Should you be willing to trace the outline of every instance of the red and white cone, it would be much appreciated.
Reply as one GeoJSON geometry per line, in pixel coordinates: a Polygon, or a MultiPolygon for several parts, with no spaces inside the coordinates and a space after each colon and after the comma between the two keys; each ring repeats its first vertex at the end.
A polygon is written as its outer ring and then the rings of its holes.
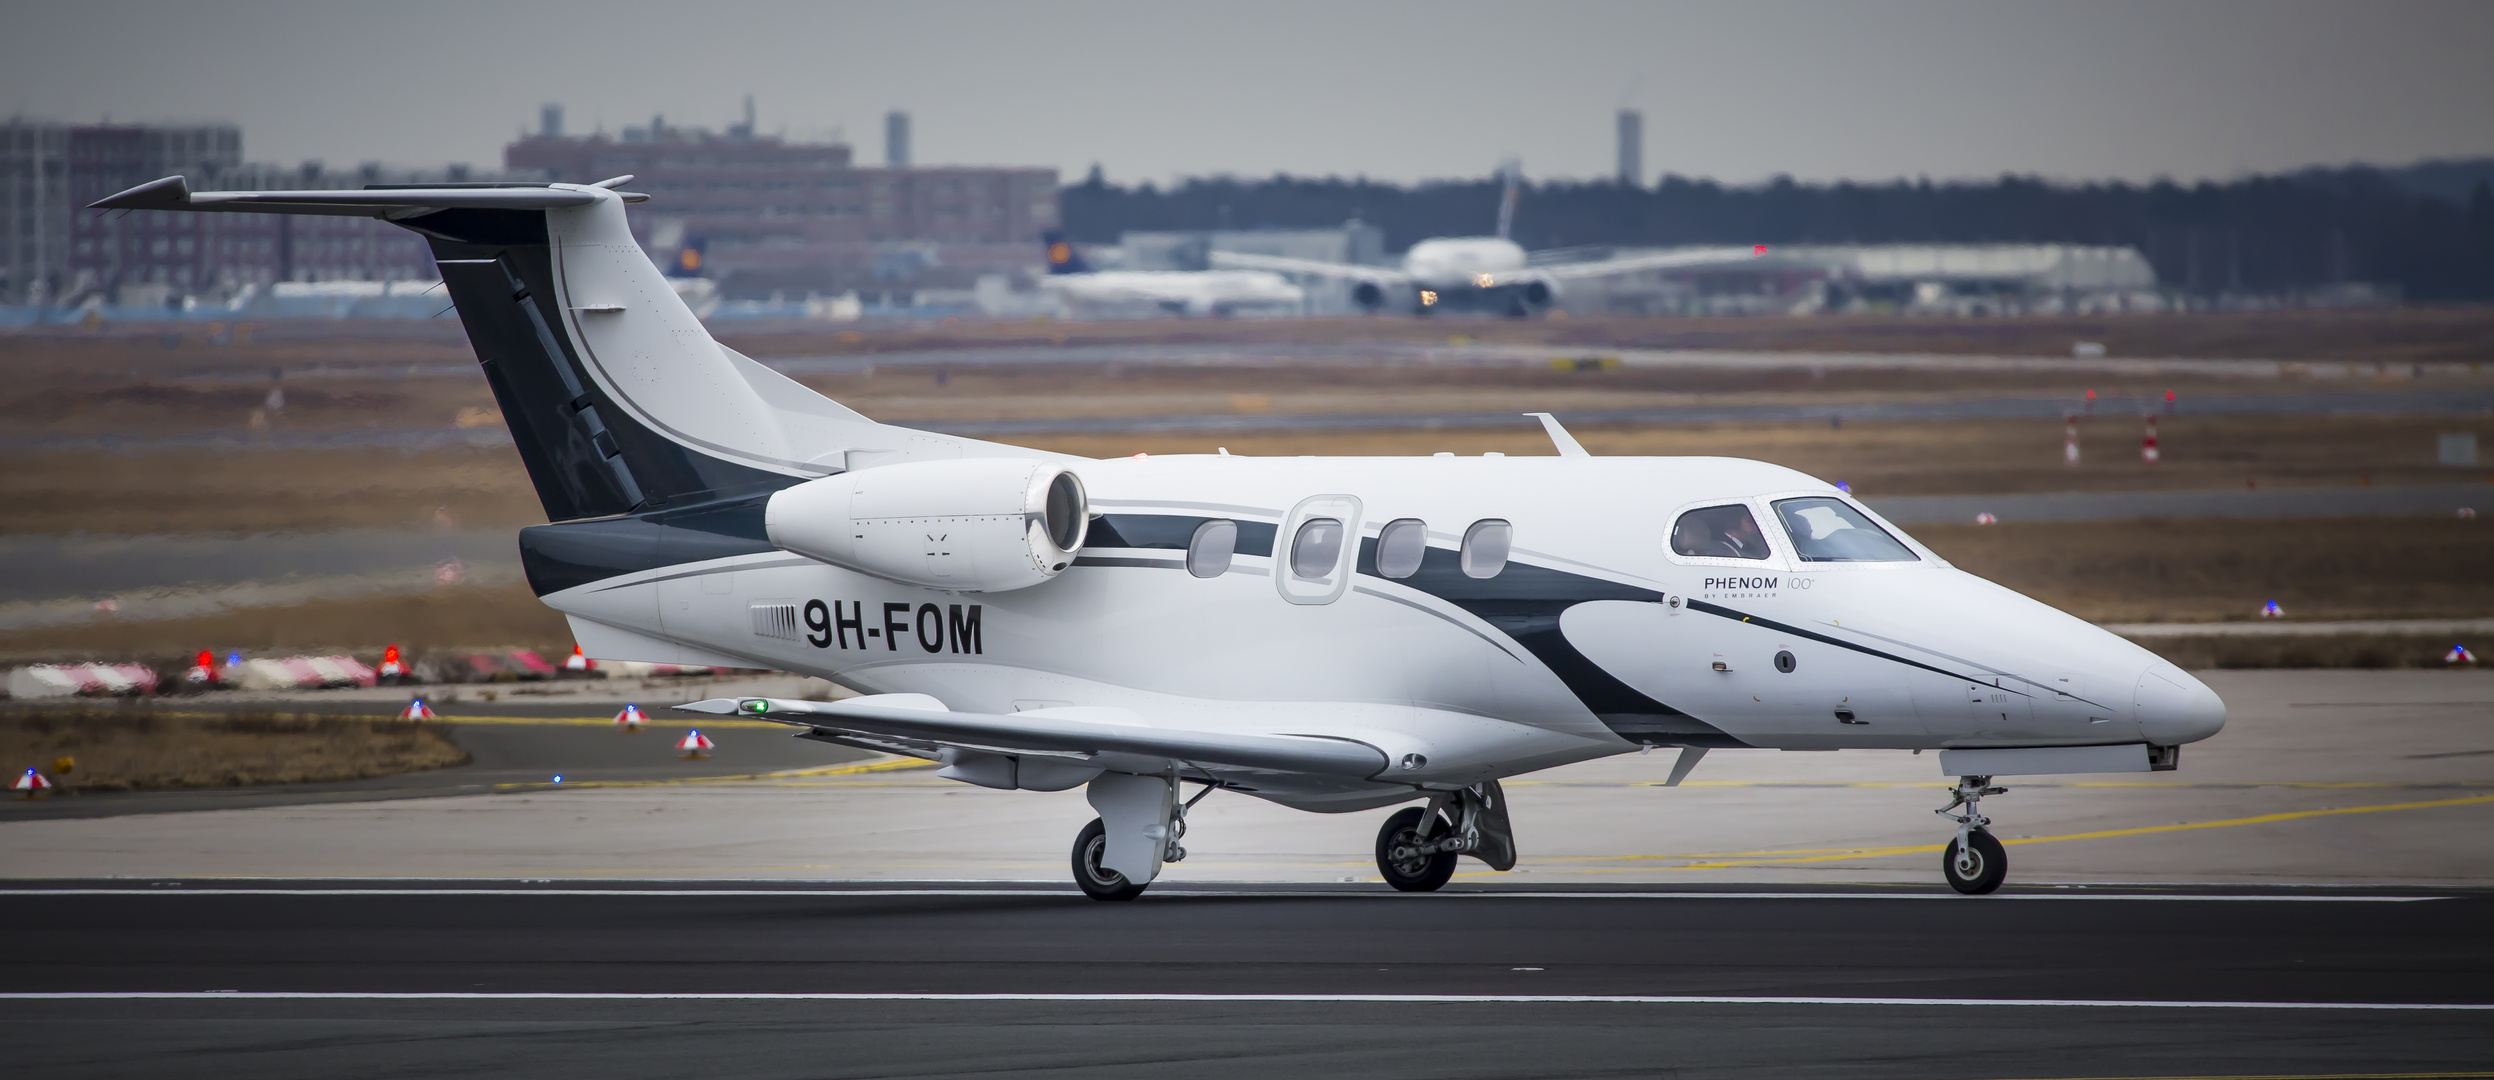
{"type": "Polygon", "coordinates": [[[406,720],[431,720],[437,718],[435,713],[419,698],[412,699],[407,707],[398,714],[397,719],[406,720]]]}
{"type": "Polygon", "coordinates": [[[18,791],[22,799],[40,798],[49,793],[53,787],[51,781],[33,768],[29,768],[14,784],[14,789],[18,791]]]}
{"type": "Polygon", "coordinates": [[[568,673],[583,673],[596,669],[595,661],[586,658],[580,646],[576,644],[572,653],[564,662],[562,666],[563,670],[568,673]]]}
{"type": "Polygon", "coordinates": [[[706,758],[715,745],[710,739],[704,736],[697,729],[689,732],[677,745],[682,757],[689,760],[706,758]]]}
{"type": "Polygon", "coordinates": [[[619,730],[630,732],[638,732],[644,724],[644,716],[635,704],[628,704],[614,718],[615,727],[619,730]]]}
{"type": "Polygon", "coordinates": [[[1996,516],[1989,512],[1980,512],[1976,517],[1975,522],[1979,525],[1987,525],[1996,524],[1997,520],[1996,516]]]}
{"type": "Polygon", "coordinates": [[[2064,458],[2066,466],[2075,467],[2081,463],[2081,453],[2078,435],[2078,428],[2075,417],[2065,418],[2065,435],[2064,458]]]}
{"type": "Polygon", "coordinates": [[[2260,614],[2264,618],[2277,618],[2282,617],[2282,609],[2276,601],[2270,599],[2262,608],[2260,614]]]}
{"type": "Polygon", "coordinates": [[[2160,460],[2160,456],[2155,417],[2151,415],[2147,419],[2141,449],[2142,463],[2155,464],[2160,460]]]}
{"type": "Polygon", "coordinates": [[[2455,644],[2453,648],[2444,658],[2446,663],[2455,665],[2462,664],[2472,664],[2476,661],[2474,655],[2462,645],[2455,644]]]}
{"type": "Polygon", "coordinates": [[[375,670],[377,680],[393,683],[404,681],[408,674],[399,646],[394,643],[386,647],[381,663],[375,670]]]}
{"type": "Polygon", "coordinates": [[[217,685],[218,679],[212,651],[203,649],[198,655],[194,664],[185,674],[185,681],[191,685],[206,687],[217,685]]]}

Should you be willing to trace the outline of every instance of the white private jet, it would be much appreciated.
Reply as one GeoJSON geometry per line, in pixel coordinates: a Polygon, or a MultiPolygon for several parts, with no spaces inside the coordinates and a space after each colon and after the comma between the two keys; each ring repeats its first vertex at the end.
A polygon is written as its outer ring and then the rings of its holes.
{"type": "Polygon", "coordinates": [[[1137,308],[1188,316],[1226,316],[1244,313],[1296,314],[1304,310],[1305,292],[1279,274],[1261,270],[1101,271],[1092,268],[1061,233],[1052,231],[1043,236],[1048,269],[1041,288],[1054,292],[1074,307],[1096,311],[1137,308]]]}
{"type": "Polygon", "coordinates": [[[1525,249],[1510,238],[1520,176],[1512,162],[1502,167],[1505,183],[1494,236],[1423,239],[1408,249],[1400,269],[1245,253],[1211,252],[1208,259],[1218,268],[1261,271],[1350,282],[1353,302],[1372,312],[1391,306],[1425,316],[1443,311],[1474,311],[1524,317],[1543,312],[1558,302],[1564,283],[1646,271],[1703,269],[1741,264],[1766,255],[1765,246],[1680,249],[1656,254],[1582,262],[1532,265],[1525,249]]]}
{"type": "Polygon", "coordinates": [[[865,695],[838,701],[719,699],[684,708],[792,724],[800,737],[936,760],[942,777],[993,788],[1056,791],[1083,785],[1099,816],[1074,840],[1072,874],[1091,897],[1130,899],[1182,857],[1187,809],[1216,788],[1328,814],[1415,803],[1387,817],[1375,842],[1378,870],[1397,890],[1437,889],[1465,854],[1503,871],[1517,859],[1502,778],[1656,746],[1679,749],[1674,784],[1712,747],[1935,749],[1943,772],[1958,776],[1943,874],[1962,893],[1999,886],[2006,858],[1977,808],[1998,775],[2173,769],[2180,745],[2218,732],[2225,707],[2205,685],[2132,642],[1957,569],[1829,484],[1775,465],[1727,458],[1593,458],[1544,413],[1560,457],[1288,458],[1183,456],[1086,459],[878,424],[715,342],[631,238],[619,179],[598,184],[191,194],[175,176],[96,202],[97,208],[375,215],[426,236],[551,522],[518,534],[528,580],[595,658],[770,668],[822,676],[865,695]]]}

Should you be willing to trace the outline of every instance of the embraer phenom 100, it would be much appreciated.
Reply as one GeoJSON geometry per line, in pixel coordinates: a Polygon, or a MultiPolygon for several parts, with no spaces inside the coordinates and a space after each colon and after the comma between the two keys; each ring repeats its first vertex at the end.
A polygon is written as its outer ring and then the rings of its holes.
{"type": "Polygon", "coordinates": [[[1932,749],[1957,784],[1943,872],[1960,892],[1996,889],[2006,864],[1977,807],[1996,775],[2172,769],[2180,745],[2218,732],[2224,705],[2202,683],[2122,638],[1960,571],[1832,486],[1784,467],[1730,458],[1592,458],[1545,414],[1560,457],[1290,458],[1180,456],[1086,459],[878,424],[715,342],[629,234],[621,183],[192,194],[175,176],[99,201],[97,208],[372,215],[425,235],[550,521],[518,535],[528,580],[595,658],[771,668],[822,676],[865,695],[833,702],[723,698],[682,708],[792,724],[800,737],[941,761],[941,777],[993,788],[1056,791],[1082,786],[1099,815],[1074,841],[1073,876],[1095,898],[1130,899],[1179,858],[1188,809],[1215,788],[1327,814],[1411,804],[1387,817],[1375,843],[1378,869],[1397,890],[1437,889],[1465,854],[1503,871],[1517,860],[1502,778],[1642,748],[1678,748],[1674,784],[1712,747],[1932,749]]]}

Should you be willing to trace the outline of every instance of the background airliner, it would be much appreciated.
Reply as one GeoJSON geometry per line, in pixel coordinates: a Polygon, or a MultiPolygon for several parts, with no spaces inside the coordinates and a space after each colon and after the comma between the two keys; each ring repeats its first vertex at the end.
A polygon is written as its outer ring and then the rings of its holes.
{"type": "Polygon", "coordinates": [[[1518,859],[1504,777],[1655,746],[1679,749],[1667,782],[1678,783],[1711,748],[1936,750],[1940,769],[1957,777],[1942,875],[1963,893],[1997,889],[2007,860],[1977,806],[1999,774],[2156,771],[2223,726],[2224,704],[2199,681],[2129,641],[1962,571],[1827,483],[1773,464],[1724,458],[1594,458],[1544,413],[1560,457],[1253,458],[1213,455],[1094,460],[878,424],[714,341],[629,233],[622,183],[193,194],[174,176],[96,202],[96,208],[374,215],[425,235],[551,523],[520,531],[529,583],[595,658],[773,668],[824,676],[865,695],[836,702],[725,698],[684,707],[788,723],[804,738],[935,759],[945,778],[997,789],[1085,790],[1100,815],[1074,838],[1070,869],[1089,896],[1130,900],[1185,851],[1186,810],[1218,789],[1326,814],[1392,807],[1375,841],[1379,874],[1397,890],[1438,889],[1465,855],[1504,871],[1518,859]]]}
{"type": "Polygon", "coordinates": [[[1223,316],[1253,312],[1299,313],[1305,303],[1304,291],[1277,273],[1254,269],[1185,271],[1103,271],[1093,269],[1060,231],[1051,231],[1044,235],[1048,272],[1041,285],[1078,309],[1116,309],[1146,307],[1188,316],[1223,316]]]}
{"type": "Polygon", "coordinates": [[[1355,303],[1370,311],[1392,308],[1425,315],[1443,311],[1479,311],[1521,317],[1543,312],[1558,302],[1564,283],[1645,271],[1706,268],[1743,262],[1765,254],[1764,246],[1687,249],[1652,255],[1533,266],[1527,250],[1510,238],[1520,185],[1519,167],[1512,161],[1501,167],[1505,182],[1494,236],[1430,238],[1415,243],[1406,253],[1400,269],[1243,253],[1213,251],[1208,257],[1214,266],[1347,281],[1355,303]]]}

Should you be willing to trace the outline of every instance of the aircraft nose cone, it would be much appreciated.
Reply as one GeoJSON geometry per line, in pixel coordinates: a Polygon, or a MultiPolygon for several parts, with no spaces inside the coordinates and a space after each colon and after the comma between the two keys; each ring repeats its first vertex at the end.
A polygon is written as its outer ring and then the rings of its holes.
{"type": "Polygon", "coordinates": [[[2219,732],[2225,721],[2225,705],[2216,693],[2202,682],[2170,664],[2159,663],[2142,671],[2134,690],[2134,714],[2147,740],[2158,745],[2173,745],[2205,739],[2219,732]]]}

